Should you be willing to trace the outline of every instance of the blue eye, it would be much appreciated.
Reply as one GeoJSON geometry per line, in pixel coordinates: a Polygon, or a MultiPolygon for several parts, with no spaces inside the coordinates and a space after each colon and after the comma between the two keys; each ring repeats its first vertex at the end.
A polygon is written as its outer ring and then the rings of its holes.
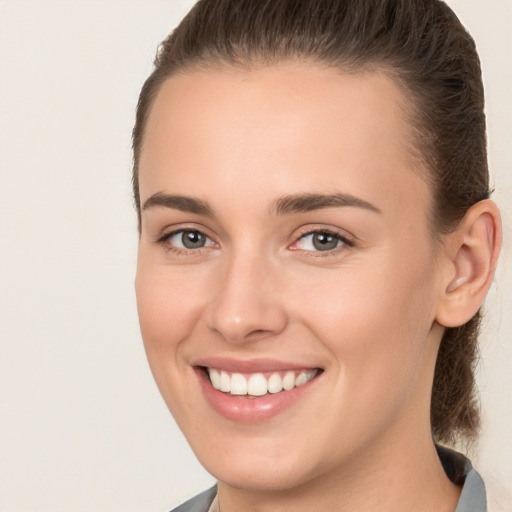
{"type": "Polygon", "coordinates": [[[202,232],[195,230],[180,230],[165,236],[165,242],[178,249],[183,249],[192,250],[215,245],[213,241],[202,232]]]}
{"type": "Polygon", "coordinates": [[[316,231],[314,232],[308,233],[299,238],[295,245],[297,249],[308,251],[323,251],[321,252],[331,251],[345,245],[353,245],[341,235],[327,231],[316,231]]]}

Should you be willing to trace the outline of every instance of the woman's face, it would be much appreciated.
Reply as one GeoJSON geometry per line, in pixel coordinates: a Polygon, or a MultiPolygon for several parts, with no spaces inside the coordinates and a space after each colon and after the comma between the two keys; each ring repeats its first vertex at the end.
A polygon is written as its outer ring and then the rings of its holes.
{"type": "Polygon", "coordinates": [[[248,71],[227,68],[216,71],[190,71],[171,78],[162,86],[149,117],[139,166],[142,219],[136,287],[141,329],[150,366],[164,399],[200,461],[217,479],[237,487],[257,489],[287,489],[330,473],[354,471],[387,450],[429,434],[429,401],[436,350],[442,333],[435,321],[440,284],[436,270],[436,249],[428,229],[429,189],[414,166],[408,143],[412,138],[400,90],[382,73],[349,74],[299,63],[248,71]]]}

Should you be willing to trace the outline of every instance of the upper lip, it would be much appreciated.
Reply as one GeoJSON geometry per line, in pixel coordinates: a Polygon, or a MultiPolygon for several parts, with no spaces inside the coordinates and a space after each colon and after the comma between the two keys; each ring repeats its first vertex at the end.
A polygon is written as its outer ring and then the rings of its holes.
{"type": "Polygon", "coordinates": [[[280,360],[265,358],[258,358],[246,360],[215,356],[202,358],[193,361],[192,366],[199,366],[224,370],[228,372],[251,373],[257,373],[292,370],[312,370],[320,367],[309,364],[300,364],[280,360]]]}

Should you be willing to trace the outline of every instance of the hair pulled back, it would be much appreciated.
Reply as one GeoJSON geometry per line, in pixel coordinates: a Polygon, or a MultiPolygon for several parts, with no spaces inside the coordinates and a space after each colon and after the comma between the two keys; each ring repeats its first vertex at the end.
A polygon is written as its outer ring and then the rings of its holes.
{"type": "MultiPolygon", "coordinates": [[[[317,64],[337,67],[346,72],[379,69],[389,74],[403,89],[411,109],[410,118],[414,146],[432,189],[431,229],[434,236],[453,230],[471,206],[489,196],[489,179],[487,163],[483,88],[480,65],[474,42],[455,15],[442,0],[199,0],[182,22],[161,44],[154,63],[154,70],[144,84],[139,99],[133,136],[134,162],[133,182],[135,202],[140,221],[140,203],[138,181],[138,165],[148,115],[162,83],[173,74],[196,68],[207,68],[223,65],[249,67],[277,64],[287,60],[306,60],[317,64]]],[[[452,444],[458,440],[469,441],[476,436],[480,421],[474,375],[478,352],[477,340],[480,318],[479,312],[464,326],[445,329],[436,364],[431,405],[431,421],[433,437],[438,442],[452,444]]]]}

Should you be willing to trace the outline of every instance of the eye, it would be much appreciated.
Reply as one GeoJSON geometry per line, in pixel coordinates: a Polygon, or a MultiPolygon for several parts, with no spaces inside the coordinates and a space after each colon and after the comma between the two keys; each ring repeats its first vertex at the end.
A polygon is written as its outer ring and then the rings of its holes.
{"type": "Polygon", "coordinates": [[[179,230],[165,236],[161,241],[169,245],[174,249],[184,249],[189,250],[200,249],[204,247],[214,246],[215,244],[210,238],[203,233],[197,230],[179,230]]]}
{"type": "Polygon", "coordinates": [[[345,245],[352,246],[352,243],[340,234],[324,230],[319,230],[313,232],[307,233],[303,235],[293,244],[291,248],[306,251],[325,252],[332,251],[345,245]]]}

